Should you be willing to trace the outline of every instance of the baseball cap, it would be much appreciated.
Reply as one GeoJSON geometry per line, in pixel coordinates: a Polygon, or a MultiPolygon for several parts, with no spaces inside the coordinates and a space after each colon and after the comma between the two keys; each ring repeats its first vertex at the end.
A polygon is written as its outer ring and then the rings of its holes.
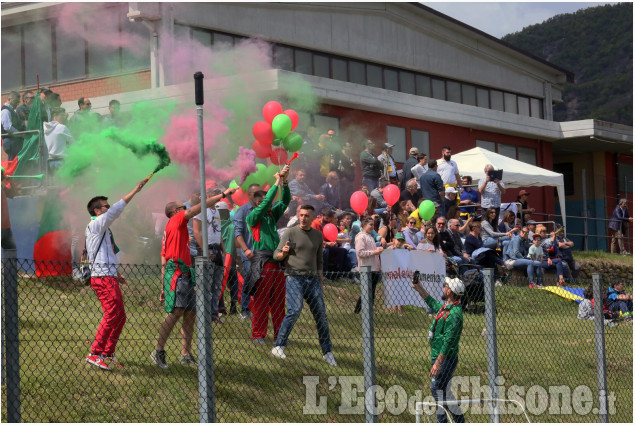
{"type": "Polygon", "coordinates": [[[528,220],[526,224],[536,224],[536,221],[534,220],[528,220]]]}
{"type": "Polygon", "coordinates": [[[463,282],[458,278],[450,278],[446,276],[445,281],[445,282],[449,287],[450,290],[457,295],[463,295],[465,291],[465,286],[463,282]]]}
{"type": "Polygon", "coordinates": [[[417,147],[411,147],[409,151],[409,154],[418,154],[419,152],[417,147]]]}
{"type": "Polygon", "coordinates": [[[215,205],[215,209],[218,210],[229,210],[228,205],[226,202],[222,201],[221,202],[217,202],[215,205]]]}
{"type": "Polygon", "coordinates": [[[454,194],[458,193],[456,189],[457,188],[455,188],[451,186],[450,186],[446,188],[445,187],[445,192],[448,193],[456,193],[454,194]]]}
{"type": "Polygon", "coordinates": [[[405,236],[401,232],[397,232],[394,237],[394,239],[396,239],[405,240],[405,236]]]}
{"type": "Polygon", "coordinates": [[[519,191],[518,196],[528,195],[529,196],[530,194],[531,193],[523,189],[519,191]]]}
{"type": "Polygon", "coordinates": [[[392,144],[387,142],[388,143],[384,143],[383,148],[384,149],[386,149],[394,147],[395,145],[392,144]]]}
{"type": "Polygon", "coordinates": [[[538,240],[536,239],[540,240],[542,239],[541,235],[539,233],[535,233],[533,236],[533,240],[538,240]]]}

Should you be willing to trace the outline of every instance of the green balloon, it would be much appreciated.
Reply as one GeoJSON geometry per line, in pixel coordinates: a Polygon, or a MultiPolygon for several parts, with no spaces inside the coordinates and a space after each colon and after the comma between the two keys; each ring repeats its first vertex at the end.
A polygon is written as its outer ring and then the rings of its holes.
{"type": "Polygon", "coordinates": [[[284,139],[278,138],[274,138],[272,142],[272,145],[275,146],[280,146],[282,144],[283,140],[284,139]]]}
{"type": "Polygon", "coordinates": [[[299,151],[303,144],[303,139],[299,134],[295,133],[291,133],[286,136],[283,142],[284,148],[289,152],[294,152],[299,151]]]}
{"type": "Polygon", "coordinates": [[[433,202],[429,200],[424,200],[419,206],[419,214],[421,218],[423,221],[427,221],[431,219],[434,215],[435,211],[435,207],[433,202]]]}
{"type": "Polygon", "coordinates": [[[291,130],[292,126],[291,118],[285,114],[281,113],[274,118],[272,122],[272,129],[275,136],[282,139],[288,135],[291,130]]]}

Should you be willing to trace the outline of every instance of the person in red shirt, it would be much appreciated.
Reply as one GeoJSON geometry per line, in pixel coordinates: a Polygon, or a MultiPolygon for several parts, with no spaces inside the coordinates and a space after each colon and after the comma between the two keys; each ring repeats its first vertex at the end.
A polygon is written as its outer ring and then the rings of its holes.
{"type": "MultiPolygon", "coordinates": [[[[187,227],[188,221],[200,213],[202,208],[202,202],[187,209],[181,202],[169,202],[165,208],[165,214],[169,219],[164,232],[161,255],[163,287],[159,299],[165,303],[166,316],[161,326],[156,348],[150,355],[153,362],[161,368],[167,368],[164,347],[171,332],[179,318],[183,316],[182,332],[182,346],[180,363],[185,365],[196,364],[190,353],[195,316],[195,298],[194,283],[191,278],[193,274],[192,263],[189,247],[189,235],[187,227]]],[[[207,208],[214,206],[220,200],[228,197],[235,192],[237,188],[229,188],[224,193],[207,198],[205,203],[207,208]]]]}

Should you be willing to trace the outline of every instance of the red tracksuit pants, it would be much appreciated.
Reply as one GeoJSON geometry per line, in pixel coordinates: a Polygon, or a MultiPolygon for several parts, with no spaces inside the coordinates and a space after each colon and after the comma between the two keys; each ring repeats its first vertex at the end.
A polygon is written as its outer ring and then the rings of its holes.
{"type": "Polygon", "coordinates": [[[121,291],[116,277],[106,276],[91,278],[91,287],[94,289],[101,304],[103,312],[103,317],[97,331],[94,342],[91,347],[91,353],[99,355],[110,356],[114,355],[118,339],[126,321],[126,315],[121,291]]]}
{"type": "Polygon", "coordinates": [[[286,289],[284,274],[277,263],[271,263],[269,262],[264,264],[262,275],[256,285],[256,291],[253,297],[252,338],[265,338],[267,334],[268,319],[270,313],[274,331],[274,338],[277,338],[279,330],[285,315],[286,289]]]}

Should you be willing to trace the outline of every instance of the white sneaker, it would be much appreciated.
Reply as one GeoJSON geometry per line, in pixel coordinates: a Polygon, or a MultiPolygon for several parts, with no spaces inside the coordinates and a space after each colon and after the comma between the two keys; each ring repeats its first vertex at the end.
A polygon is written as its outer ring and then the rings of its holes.
{"type": "Polygon", "coordinates": [[[272,350],[271,352],[274,356],[282,359],[286,359],[286,356],[284,352],[284,347],[282,346],[275,346],[272,350]]]}
{"type": "Polygon", "coordinates": [[[332,353],[333,352],[329,352],[324,355],[323,354],[323,358],[329,365],[333,366],[337,366],[337,364],[332,353]]]}
{"type": "Polygon", "coordinates": [[[512,270],[515,263],[515,260],[511,259],[507,259],[504,264],[506,269],[508,270],[512,270]]]}

